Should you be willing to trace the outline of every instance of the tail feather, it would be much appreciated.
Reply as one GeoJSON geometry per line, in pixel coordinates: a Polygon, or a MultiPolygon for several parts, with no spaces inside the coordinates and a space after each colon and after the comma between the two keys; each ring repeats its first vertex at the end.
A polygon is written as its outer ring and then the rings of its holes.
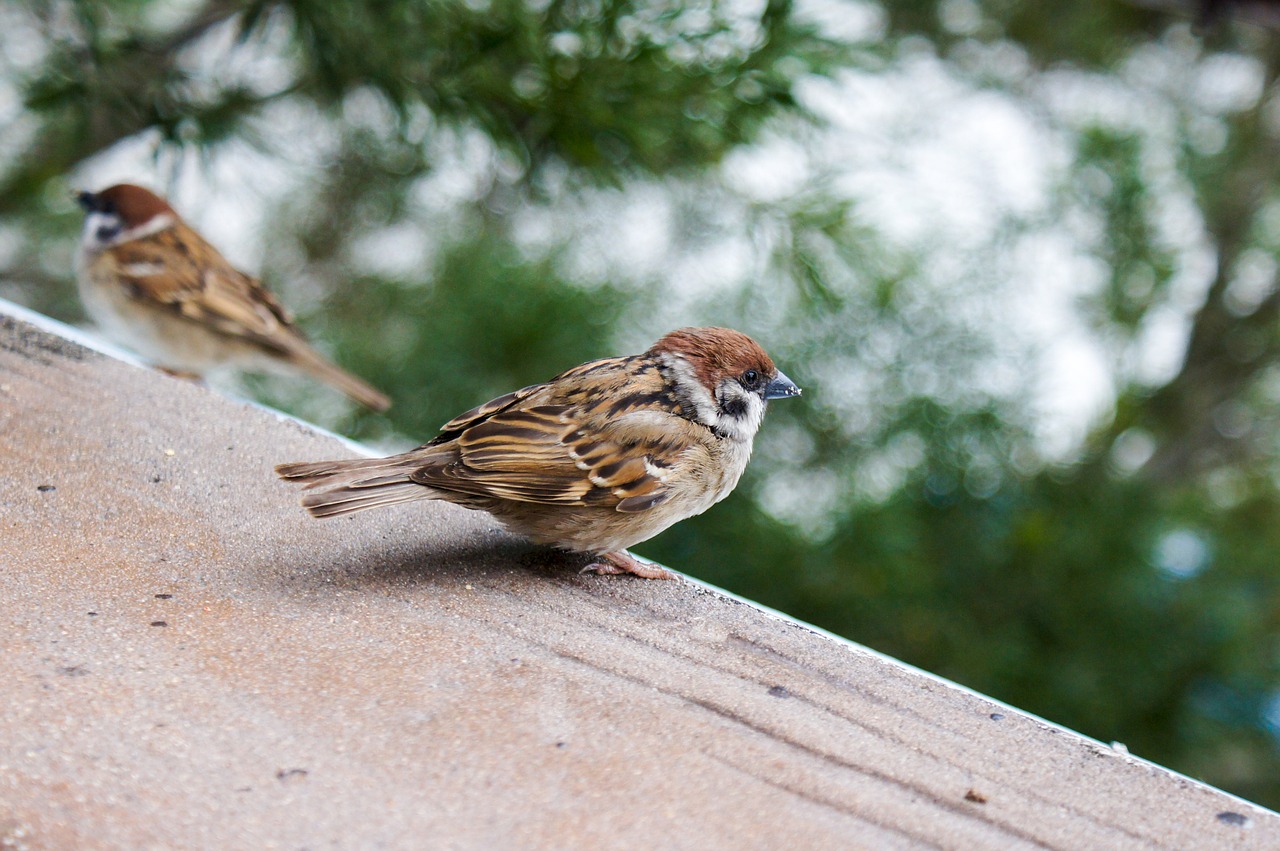
{"type": "Polygon", "coordinates": [[[311,462],[296,462],[277,465],[274,469],[278,476],[283,479],[299,481],[309,488],[353,480],[367,476],[376,471],[385,471],[384,475],[407,481],[407,471],[399,458],[386,458],[354,459],[311,462]]]}
{"type": "Polygon", "coordinates": [[[433,495],[428,488],[407,481],[397,484],[385,484],[367,488],[356,486],[347,486],[303,496],[302,504],[314,517],[321,518],[341,516],[378,507],[429,498],[433,495]]]}
{"type": "Polygon", "coordinates": [[[366,459],[279,464],[274,470],[281,478],[302,483],[307,490],[326,488],[304,496],[301,503],[312,515],[320,518],[339,516],[382,506],[436,497],[434,490],[410,481],[408,474],[412,468],[396,458],[366,459]]]}
{"type": "Polygon", "coordinates": [[[292,361],[300,368],[316,379],[334,387],[355,401],[377,412],[385,411],[391,404],[390,398],[365,381],[333,364],[308,345],[299,342],[291,354],[292,361]]]}

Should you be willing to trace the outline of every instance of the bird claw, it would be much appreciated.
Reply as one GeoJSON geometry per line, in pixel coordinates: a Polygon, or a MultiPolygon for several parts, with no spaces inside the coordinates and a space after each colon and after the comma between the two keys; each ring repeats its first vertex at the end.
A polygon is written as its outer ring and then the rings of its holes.
{"type": "Polygon", "coordinates": [[[678,574],[668,569],[649,563],[642,562],[625,551],[603,553],[592,563],[583,568],[580,573],[592,572],[601,575],[610,575],[631,574],[645,579],[672,580],[678,578],[678,574]]]}

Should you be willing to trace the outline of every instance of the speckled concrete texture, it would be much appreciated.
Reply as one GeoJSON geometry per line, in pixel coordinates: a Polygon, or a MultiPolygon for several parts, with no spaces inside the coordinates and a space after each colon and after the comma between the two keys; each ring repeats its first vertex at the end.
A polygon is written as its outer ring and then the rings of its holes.
{"type": "Polygon", "coordinates": [[[276,462],[341,456],[352,451],[332,438],[194,385],[126,364],[29,324],[0,309],[0,848],[550,848],[1280,848],[1279,816],[696,584],[577,575],[578,562],[526,546],[480,515],[439,503],[402,506],[322,523],[307,516],[270,470],[276,462]]]}

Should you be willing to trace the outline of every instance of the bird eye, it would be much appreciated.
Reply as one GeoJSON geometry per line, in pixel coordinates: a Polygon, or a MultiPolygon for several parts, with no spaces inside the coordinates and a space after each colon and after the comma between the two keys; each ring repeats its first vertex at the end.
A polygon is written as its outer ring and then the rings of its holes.
{"type": "Polygon", "coordinates": [[[757,384],[759,377],[759,373],[753,369],[749,369],[743,373],[740,379],[743,384],[748,386],[757,384]]]}

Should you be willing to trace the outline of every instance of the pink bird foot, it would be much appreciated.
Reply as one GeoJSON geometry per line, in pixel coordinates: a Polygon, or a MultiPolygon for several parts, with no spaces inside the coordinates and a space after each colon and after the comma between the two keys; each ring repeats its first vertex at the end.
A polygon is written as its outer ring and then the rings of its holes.
{"type": "Polygon", "coordinates": [[[582,569],[581,573],[592,572],[603,575],[632,574],[646,579],[671,580],[678,578],[678,574],[673,571],[653,564],[642,562],[624,550],[598,555],[596,561],[582,569]]]}

